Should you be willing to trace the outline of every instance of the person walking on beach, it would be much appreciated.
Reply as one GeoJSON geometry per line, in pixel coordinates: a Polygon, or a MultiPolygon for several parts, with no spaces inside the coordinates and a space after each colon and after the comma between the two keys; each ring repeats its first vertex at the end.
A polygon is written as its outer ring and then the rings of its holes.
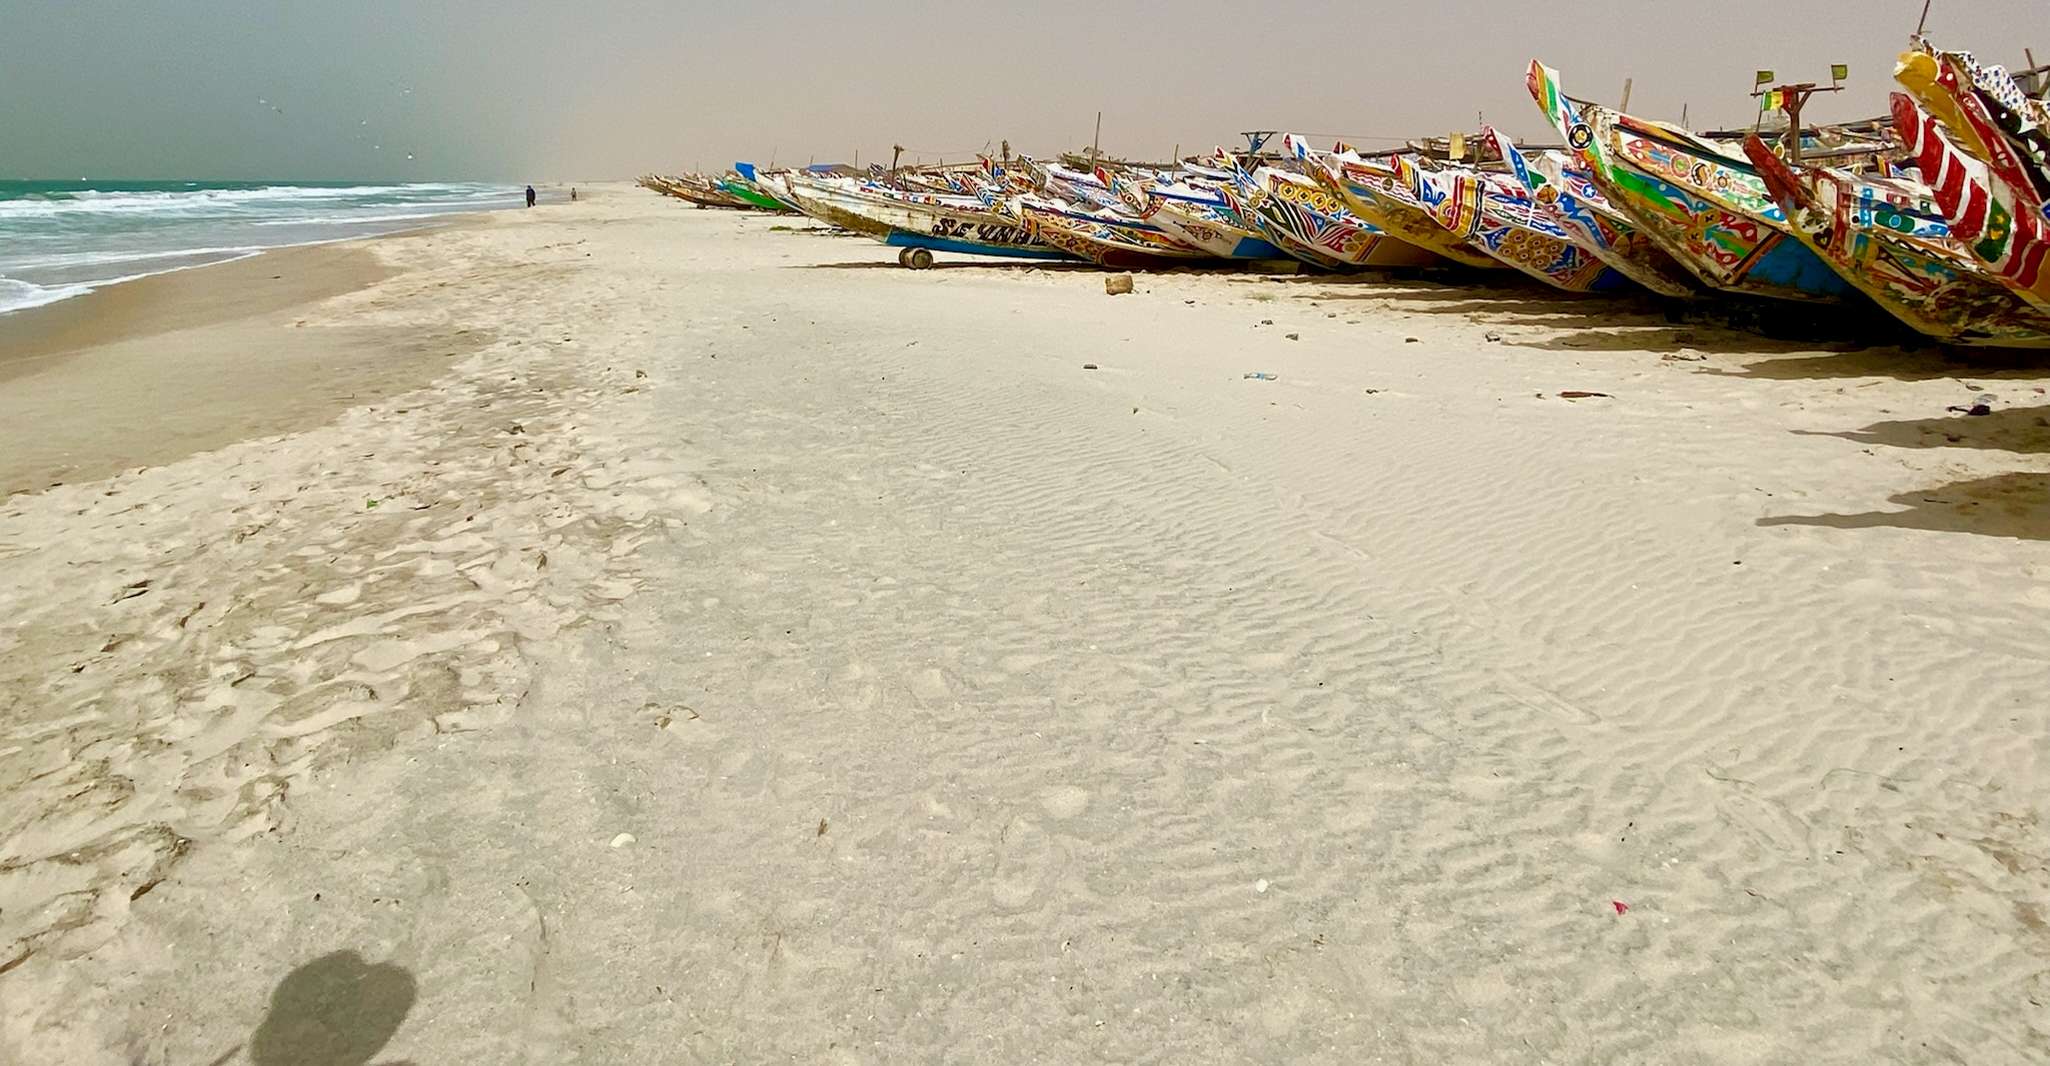
{"type": "Polygon", "coordinates": [[[529,184],[525,190],[526,207],[531,208],[536,204],[536,190],[529,184]]]}

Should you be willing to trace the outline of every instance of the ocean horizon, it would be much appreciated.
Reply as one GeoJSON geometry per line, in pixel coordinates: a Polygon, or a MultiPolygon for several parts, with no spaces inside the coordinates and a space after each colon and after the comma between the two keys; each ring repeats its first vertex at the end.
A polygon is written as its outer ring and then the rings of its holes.
{"type": "Polygon", "coordinates": [[[0,315],[52,303],[124,281],[256,255],[268,249],[374,236],[411,229],[448,214],[521,206],[524,186],[481,182],[349,182],[55,179],[0,180],[0,315]]]}

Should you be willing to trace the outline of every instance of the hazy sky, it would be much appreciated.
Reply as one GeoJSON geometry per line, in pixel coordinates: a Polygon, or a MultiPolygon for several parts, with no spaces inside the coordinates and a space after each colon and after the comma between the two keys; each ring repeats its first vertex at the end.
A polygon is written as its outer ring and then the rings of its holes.
{"type": "MultiPolygon", "coordinates": [[[[1237,130],[1278,127],[1316,135],[1390,139],[1473,127],[1478,112],[1510,132],[1534,138],[1547,133],[1521,82],[1532,56],[1560,69],[1569,92],[1615,103],[1626,77],[1634,77],[1633,112],[1676,120],[1687,103],[1694,126],[1749,124],[1753,69],[1825,81],[1831,61],[1851,64],[1850,91],[1818,102],[1810,113],[1821,119],[1883,114],[1892,61],[1920,16],[1923,0],[1412,0],[1406,3],[1231,0],[950,2],[435,0],[0,0],[0,177],[587,179],[724,166],[733,161],[886,160],[893,141],[930,157],[962,158],[1003,138],[1034,154],[1087,145],[1100,107],[1106,152],[1150,158],[1237,140],[1237,130]]],[[[2050,0],[1936,0],[1929,29],[1940,43],[2016,66],[2026,45],[2050,63],[2050,0]]]]}

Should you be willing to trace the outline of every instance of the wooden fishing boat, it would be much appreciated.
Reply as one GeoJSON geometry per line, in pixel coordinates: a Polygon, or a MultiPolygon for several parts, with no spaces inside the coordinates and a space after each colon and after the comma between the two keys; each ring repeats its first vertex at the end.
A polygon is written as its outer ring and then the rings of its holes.
{"type": "Polygon", "coordinates": [[[1218,185],[1187,175],[1180,181],[1164,179],[1139,181],[1112,178],[1109,185],[1142,220],[1155,225],[1177,240],[1225,260],[1287,260],[1292,258],[1236,215],[1232,202],[1218,185]]]}
{"type": "Polygon", "coordinates": [[[1394,163],[1419,201],[1445,229],[1514,269],[1561,290],[1571,292],[1610,292],[1629,287],[1628,279],[1570,237],[1548,213],[1538,211],[1529,190],[1508,176],[1480,171],[1470,167],[1418,157],[1397,156],[1394,163]]]}
{"type": "Polygon", "coordinates": [[[1243,261],[1263,261],[1286,260],[1293,258],[1254,229],[1240,222],[1221,194],[1215,207],[1205,202],[1158,196],[1152,200],[1150,213],[1141,217],[1161,228],[1175,238],[1221,259],[1243,261]]]}
{"type": "Polygon", "coordinates": [[[1957,145],[1995,170],[1995,176],[2014,184],[2017,197],[2042,209],[2050,203],[2050,105],[2029,96],[2001,66],[1981,66],[1969,52],[1941,52],[1919,37],[1912,48],[1901,56],[1894,76],[1925,109],[1943,123],[1957,145]]]}
{"type": "Polygon", "coordinates": [[[1355,216],[1413,246],[1423,248],[1451,262],[1478,269],[1506,269],[1498,260],[1444,229],[1414,197],[1391,164],[1381,159],[1367,159],[1349,151],[1325,153],[1312,150],[1299,138],[1289,134],[1282,139],[1285,147],[1303,164],[1305,172],[1340,199],[1355,216]]]}
{"type": "Polygon", "coordinates": [[[1858,176],[1834,168],[1788,164],[1755,133],[1746,140],[1745,151],[1780,204],[1795,235],[1854,286],[1912,329],[1951,344],[2050,348],[2050,312],[2031,306],[1985,271],[1961,243],[1953,240],[1928,188],[1905,179],[1858,176]]]}
{"type": "Polygon", "coordinates": [[[2050,309],[2050,271],[2044,268],[2050,253],[2050,199],[2040,194],[2020,145],[2010,137],[1981,94],[1972,87],[1969,57],[1913,50],[1902,57],[1895,77],[1915,95],[1892,93],[1891,108],[1901,139],[1914,157],[1956,239],[2002,284],[2035,307],[2050,309]]]}
{"type": "Polygon", "coordinates": [[[654,179],[657,184],[650,186],[665,195],[684,200],[700,207],[723,209],[745,209],[749,207],[745,202],[722,191],[709,181],[693,174],[678,177],[654,179]]]}
{"type": "Polygon", "coordinates": [[[786,194],[805,215],[901,249],[900,263],[921,267],[931,265],[933,251],[1043,260],[1072,259],[1066,252],[1037,241],[1024,226],[972,196],[943,196],[888,190],[846,178],[819,178],[790,172],[783,177],[786,194]]]}
{"type": "Polygon", "coordinates": [[[1236,170],[1237,214],[1253,221],[1271,243],[1301,260],[1328,270],[1345,271],[1369,268],[1425,267],[1443,265],[1443,260],[1427,250],[1397,239],[1350,212],[1343,200],[1306,175],[1264,165],[1253,171],[1236,170]]]}
{"type": "Polygon", "coordinates": [[[1178,240],[1153,223],[1130,217],[1108,208],[1089,209],[1037,193],[1018,193],[1004,201],[1005,207],[1043,243],[1111,269],[1142,270],[1184,268],[1214,259],[1210,253],[1178,240]]]}
{"type": "Polygon", "coordinates": [[[737,176],[723,179],[719,183],[720,189],[755,209],[778,213],[790,212],[792,209],[743,179],[737,176]]]}
{"type": "Polygon", "coordinates": [[[737,162],[734,169],[742,179],[777,205],[780,210],[791,213],[799,213],[795,205],[787,199],[787,188],[784,184],[782,174],[761,171],[751,163],[737,162]]]}
{"type": "Polygon", "coordinates": [[[1791,233],[1781,210],[1747,159],[1678,127],[1643,120],[1593,104],[1571,102],[1559,88],[1556,72],[1533,60],[1526,84],[1546,117],[1558,125],[1568,147],[1605,198],[1703,284],[1716,289],[1789,300],[1834,301],[1849,291],[1849,283],[1791,233]]]}
{"type": "Polygon", "coordinates": [[[1619,211],[1614,208],[1586,174],[1568,165],[1562,152],[1544,152],[1531,160],[1507,137],[1490,127],[1483,133],[1509,167],[1511,175],[1528,188],[1533,199],[1569,237],[1623,275],[1654,292],[1674,298],[1690,298],[1700,292],[1697,282],[1662,249],[1642,233],[1619,211]]]}

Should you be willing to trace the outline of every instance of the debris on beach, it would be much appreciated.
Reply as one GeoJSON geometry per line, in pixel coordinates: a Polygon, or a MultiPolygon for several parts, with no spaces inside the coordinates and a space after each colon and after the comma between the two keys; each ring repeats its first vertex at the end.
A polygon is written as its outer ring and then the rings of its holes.
{"type": "Polygon", "coordinates": [[[1134,291],[1134,280],[1131,274],[1119,274],[1105,278],[1105,290],[1107,295],[1118,295],[1129,294],[1134,291]]]}
{"type": "Polygon", "coordinates": [[[1573,390],[1562,390],[1557,395],[1561,398],[1571,400],[1587,398],[1614,398],[1609,394],[1595,391],[1573,390]]]}
{"type": "Polygon", "coordinates": [[[1100,369],[1099,365],[1095,363],[1084,363],[1081,369],[1088,370],[1096,370],[1100,369]]]}
{"type": "Polygon", "coordinates": [[[636,842],[636,837],[629,833],[621,832],[611,839],[609,846],[615,849],[623,848],[636,842]]]}
{"type": "Polygon", "coordinates": [[[1246,372],[1242,378],[1249,380],[1254,380],[1273,381],[1278,380],[1278,374],[1262,371],[1246,372]]]}
{"type": "Polygon", "coordinates": [[[1968,416],[1989,416],[1992,412],[1992,405],[1997,398],[1989,393],[1980,393],[1969,406],[1952,405],[1946,408],[1947,412],[1964,414],[1968,416]]]}

